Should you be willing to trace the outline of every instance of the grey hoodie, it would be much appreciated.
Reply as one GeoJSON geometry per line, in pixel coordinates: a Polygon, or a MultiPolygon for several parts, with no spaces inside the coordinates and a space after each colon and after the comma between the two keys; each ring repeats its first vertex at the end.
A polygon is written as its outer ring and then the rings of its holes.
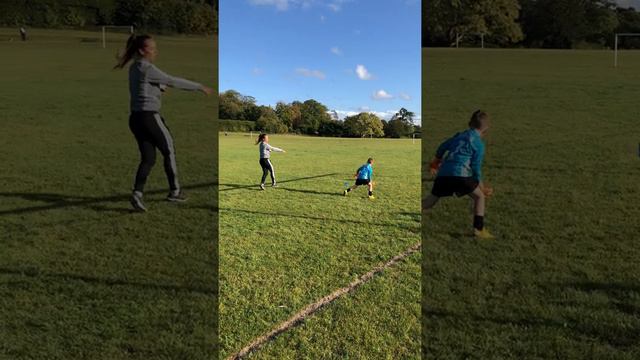
{"type": "Polygon", "coordinates": [[[130,106],[132,111],[153,111],[158,112],[161,107],[161,94],[166,86],[192,91],[200,90],[204,87],[201,84],[184,79],[171,76],[163,72],[146,59],[139,59],[130,65],[129,72],[130,106]]]}
{"type": "Polygon", "coordinates": [[[268,143],[260,142],[259,146],[260,156],[261,159],[269,159],[270,157],[270,152],[273,151],[279,152],[283,152],[283,150],[279,148],[269,145],[268,143]]]}

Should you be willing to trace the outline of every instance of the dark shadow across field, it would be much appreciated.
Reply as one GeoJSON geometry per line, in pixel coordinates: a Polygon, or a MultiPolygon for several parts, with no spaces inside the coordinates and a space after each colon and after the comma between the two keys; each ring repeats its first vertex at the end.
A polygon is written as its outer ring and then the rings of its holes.
{"type": "Polygon", "coordinates": [[[280,213],[272,212],[265,212],[250,210],[227,208],[219,208],[219,210],[224,211],[270,216],[275,216],[311,220],[330,221],[349,224],[362,224],[370,226],[403,228],[411,232],[420,233],[421,229],[419,223],[417,226],[401,225],[394,223],[374,222],[350,219],[342,219],[326,217],[280,213]]]}
{"type": "MultiPolygon", "coordinates": [[[[257,184],[245,185],[247,184],[232,184],[229,183],[225,184],[220,184],[220,186],[228,186],[228,188],[220,189],[219,192],[235,190],[243,190],[241,189],[249,190],[258,190],[257,184]]],[[[313,176],[297,178],[286,180],[278,181],[278,184],[280,184],[300,181],[314,179],[331,176],[338,175],[338,173],[329,173],[327,174],[317,175],[313,176]]]]}
{"type": "MultiPolygon", "coordinates": [[[[7,197],[20,198],[31,201],[47,202],[49,205],[42,205],[5,210],[0,210],[0,216],[5,215],[30,213],[58,209],[68,207],[83,207],[98,211],[109,211],[113,212],[126,213],[131,212],[127,209],[108,209],[97,204],[116,202],[121,202],[129,200],[130,194],[121,194],[109,196],[99,197],[75,196],[63,194],[43,193],[5,192],[0,194],[0,197],[7,197]]],[[[215,186],[215,183],[202,183],[182,187],[183,189],[190,190],[205,188],[215,186]]],[[[162,194],[167,192],[167,190],[153,190],[145,193],[148,194],[162,194]]]]}
{"type": "MultiPolygon", "coordinates": [[[[63,281],[72,280],[106,286],[128,286],[141,289],[157,290],[164,291],[190,292],[208,295],[215,295],[214,289],[195,286],[144,282],[132,280],[127,280],[123,279],[91,276],[67,273],[57,273],[45,272],[33,267],[21,269],[0,268],[0,274],[4,274],[18,276],[24,276],[32,278],[39,278],[42,280],[49,278],[63,281]]],[[[4,283],[9,285],[9,282],[4,283]]]]}

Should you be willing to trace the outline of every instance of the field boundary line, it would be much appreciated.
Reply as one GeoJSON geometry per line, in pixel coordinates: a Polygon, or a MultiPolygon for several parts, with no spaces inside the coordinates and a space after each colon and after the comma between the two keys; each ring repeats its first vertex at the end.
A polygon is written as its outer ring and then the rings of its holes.
{"type": "Polygon", "coordinates": [[[380,273],[389,268],[413,254],[419,251],[421,247],[421,243],[417,243],[407,249],[384,263],[380,264],[365,274],[359,277],[348,285],[334,291],[328,295],[309,305],[267,333],[256,338],[239,351],[227,357],[226,360],[239,360],[258,350],[267,343],[273,340],[279,335],[299,325],[308,317],[339,298],[352,292],[360,286],[367,282],[380,273]]]}

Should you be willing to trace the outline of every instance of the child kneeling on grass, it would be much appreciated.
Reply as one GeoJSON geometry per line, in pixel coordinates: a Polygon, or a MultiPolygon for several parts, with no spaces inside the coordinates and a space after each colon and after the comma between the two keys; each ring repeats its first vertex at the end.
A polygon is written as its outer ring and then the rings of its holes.
{"type": "Polygon", "coordinates": [[[374,162],[374,158],[368,158],[367,163],[358,168],[355,175],[356,181],[354,185],[343,191],[343,195],[347,196],[349,192],[355,189],[361,185],[368,185],[368,198],[373,201],[375,198],[373,195],[373,187],[372,176],[373,170],[372,166],[374,162]]]}
{"type": "Polygon", "coordinates": [[[451,196],[455,193],[459,197],[468,195],[473,199],[474,205],[473,232],[476,238],[487,239],[494,238],[484,226],[485,204],[486,197],[492,195],[492,189],[483,185],[481,174],[481,169],[485,151],[485,146],[481,139],[489,128],[489,117],[486,112],[478,110],[473,113],[469,122],[469,130],[458,133],[441,144],[438,148],[430,167],[432,172],[438,172],[431,193],[424,201],[422,210],[429,210],[436,204],[441,197],[451,196]]]}

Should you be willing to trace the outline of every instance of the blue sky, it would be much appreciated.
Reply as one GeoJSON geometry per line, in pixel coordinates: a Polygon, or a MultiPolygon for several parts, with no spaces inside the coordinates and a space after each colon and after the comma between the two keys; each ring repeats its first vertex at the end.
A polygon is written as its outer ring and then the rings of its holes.
{"type": "Polygon", "coordinates": [[[386,119],[402,107],[414,112],[420,120],[421,76],[420,27],[420,0],[221,0],[220,4],[219,69],[220,91],[233,89],[256,98],[258,104],[273,105],[280,101],[306,100],[312,98],[337,111],[341,117],[368,110],[386,119]]]}

